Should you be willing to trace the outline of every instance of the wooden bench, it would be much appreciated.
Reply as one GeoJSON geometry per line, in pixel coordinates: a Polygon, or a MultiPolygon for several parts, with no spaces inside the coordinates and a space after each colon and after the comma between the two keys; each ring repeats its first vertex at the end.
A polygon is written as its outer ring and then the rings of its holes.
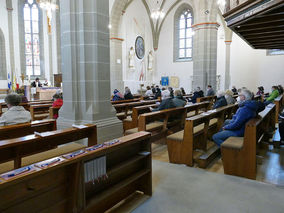
{"type": "Polygon", "coordinates": [[[186,117],[191,116],[198,114],[200,110],[206,110],[210,104],[208,101],[204,103],[200,103],[193,105],[188,105],[184,107],[175,108],[158,111],[154,112],[146,113],[140,115],[138,120],[138,124],[136,128],[128,129],[123,133],[126,135],[132,134],[141,131],[148,131],[152,133],[151,142],[156,142],[160,141],[164,143],[166,135],[171,134],[183,128],[184,122],[186,117]]]}
{"type": "Polygon", "coordinates": [[[201,97],[196,99],[196,103],[199,103],[207,101],[211,102],[211,104],[210,109],[212,107],[214,103],[217,99],[217,96],[207,96],[205,97],[201,97]]]}
{"type": "Polygon", "coordinates": [[[50,113],[49,109],[50,109],[51,106],[52,108],[52,104],[38,104],[34,105],[30,105],[30,112],[32,121],[36,120],[40,120],[44,119],[48,117],[50,113]]]}
{"type": "Polygon", "coordinates": [[[0,212],[15,212],[28,213],[32,212],[53,213],[57,212],[64,213],[77,213],[82,212],[86,213],[103,212],[111,208],[137,191],[143,192],[145,195],[152,196],[152,172],[151,145],[149,141],[150,134],[145,132],[140,132],[126,137],[119,138],[120,142],[109,146],[106,145],[99,149],[94,151],[87,152],[79,156],[69,159],[60,156],[64,160],[48,167],[37,168],[37,171],[31,171],[7,180],[0,179],[0,212]],[[88,165],[93,162],[99,162],[103,170],[106,170],[107,177],[101,178],[97,181],[93,182],[89,177],[86,177],[86,172],[90,173],[91,169],[88,165]],[[104,167],[102,162],[106,162],[104,167]]]}
{"type": "MultiPolygon", "coordinates": [[[[20,106],[22,106],[27,110],[29,111],[30,110],[30,106],[32,105],[43,104],[51,104],[54,102],[50,100],[45,100],[47,101],[32,101],[25,103],[20,103],[20,106]]],[[[8,108],[6,103],[0,103],[0,117],[3,113],[3,109],[7,109],[8,108]]]]}
{"type": "Polygon", "coordinates": [[[125,103],[121,104],[114,104],[113,106],[116,110],[117,114],[116,114],[119,119],[122,120],[126,118],[128,117],[126,116],[131,116],[132,112],[132,108],[135,107],[145,105],[153,104],[159,101],[156,99],[154,100],[148,100],[146,101],[142,100],[138,102],[125,103]]]}
{"type": "Polygon", "coordinates": [[[141,100],[140,98],[136,98],[132,99],[122,100],[115,101],[111,101],[112,106],[114,104],[119,104],[133,102],[137,102],[141,100]]]}
{"type": "Polygon", "coordinates": [[[49,118],[53,119],[55,115],[58,115],[59,113],[59,111],[61,107],[50,107],[49,110],[49,118]]]}
{"type": "Polygon", "coordinates": [[[43,132],[56,130],[56,121],[53,119],[48,119],[50,120],[34,121],[33,121],[30,123],[17,124],[17,125],[4,126],[0,127],[0,140],[4,140],[9,139],[21,137],[32,134],[36,131],[37,132],[43,132]]]}
{"type": "Polygon", "coordinates": [[[268,131],[269,127],[275,127],[275,116],[276,108],[274,104],[271,104],[272,107],[268,107],[263,111],[255,118],[251,119],[246,125],[244,137],[231,137],[226,140],[221,146],[222,158],[224,169],[224,173],[230,175],[234,175],[244,177],[251,179],[256,179],[256,159],[257,145],[262,139],[268,131]]]}
{"type": "Polygon", "coordinates": [[[181,164],[185,164],[188,166],[193,166],[194,160],[198,163],[198,166],[202,168],[206,168],[209,163],[218,155],[220,154],[219,148],[212,143],[213,146],[209,147],[207,141],[214,134],[219,131],[224,122],[225,119],[231,117],[231,113],[235,112],[238,105],[230,105],[219,108],[218,109],[209,111],[193,117],[187,118],[185,122],[184,129],[171,135],[167,136],[167,144],[168,148],[169,160],[172,163],[181,164]],[[197,149],[200,150],[199,153],[193,151],[197,149]]]}
{"type": "Polygon", "coordinates": [[[276,104],[276,113],[275,115],[276,123],[278,123],[278,116],[281,111],[283,104],[282,106],[283,101],[282,98],[283,100],[283,95],[278,96],[274,101],[275,106],[276,104]]]}
{"type": "Polygon", "coordinates": [[[71,142],[73,142],[87,138],[88,138],[88,146],[97,145],[97,132],[96,125],[86,125],[87,127],[81,129],[73,128],[68,128],[68,129],[45,132],[46,135],[41,137],[34,134],[29,135],[22,137],[5,140],[0,141],[0,164],[0,171],[8,171],[14,168],[19,168],[26,165],[54,157],[58,155],[73,151],[80,149],[85,146],[78,144],[72,144],[71,142]],[[56,147],[67,143],[71,143],[71,144],[57,148],[56,147]]]}

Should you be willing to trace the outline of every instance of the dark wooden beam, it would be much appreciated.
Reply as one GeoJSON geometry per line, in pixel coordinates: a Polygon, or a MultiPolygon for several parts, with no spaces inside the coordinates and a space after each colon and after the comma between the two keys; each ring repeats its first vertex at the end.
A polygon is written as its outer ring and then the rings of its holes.
{"type": "Polygon", "coordinates": [[[261,27],[246,27],[243,29],[242,25],[241,27],[236,30],[241,33],[244,32],[260,31],[267,31],[271,32],[276,31],[279,29],[284,29],[284,24],[280,25],[273,25],[261,27]]]}

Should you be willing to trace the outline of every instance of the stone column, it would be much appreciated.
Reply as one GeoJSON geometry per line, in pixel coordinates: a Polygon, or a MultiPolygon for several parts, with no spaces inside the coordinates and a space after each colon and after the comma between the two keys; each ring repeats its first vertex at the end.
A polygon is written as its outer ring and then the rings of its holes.
{"type": "Polygon", "coordinates": [[[12,18],[13,9],[12,0],[6,0],[6,6],[8,13],[8,19],[9,37],[9,41],[10,59],[10,72],[9,70],[7,71],[12,73],[11,78],[12,79],[13,79],[13,75],[17,74],[16,73],[15,68],[15,64],[14,47],[14,41],[13,24],[13,16],[12,18]]]}
{"type": "Polygon", "coordinates": [[[70,126],[74,123],[78,124],[87,123],[97,123],[99,142],[122,136],[122,124],[116,117],[114,108],[110,105],[110,58],[109,35],[108,22],[109,24],[109,2],[100,0],[86,0],[82,1],[68,0],[60,0],[61,36],[62,72],[63,76],[63,88],[64,104],[59,113],[58,125],[60,129],[70,126]]]}
{"type": "Polygon", "coordinates": [[[193,56],[193,89],[196,89],[198,86],[205,91],[208,84],[212,85],[213,88],[216,89],[216,80],[217,58],[217,32],[220,25],[214,22],[210,23],[201,23],[193,25],[193,29],[195,33],[194,37],[193,56]]]}
{"type": "Polygon", "coordinates": [[[230,57],[231,59],[230,55],[231,55],[230,53],[231,49],[230,51],[231,47],[231,41],[225,41],[226,47],[226,60],[225,64],[226,62],[225,67],[225,89],[229,89],[230,87],[231,82],[230,69],[230,57]]]}

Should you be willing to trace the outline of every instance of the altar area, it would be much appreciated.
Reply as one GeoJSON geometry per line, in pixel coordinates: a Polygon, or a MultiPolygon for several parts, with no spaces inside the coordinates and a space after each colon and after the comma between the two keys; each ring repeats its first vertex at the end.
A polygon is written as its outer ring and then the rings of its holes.
{"type": "Polygon", "coordinates": [[[25,86],[25,95],[29,101],[38,100],[52,100],[54,94],[59,90],[61,90],[61,87],[37,87],[25,86]]]}

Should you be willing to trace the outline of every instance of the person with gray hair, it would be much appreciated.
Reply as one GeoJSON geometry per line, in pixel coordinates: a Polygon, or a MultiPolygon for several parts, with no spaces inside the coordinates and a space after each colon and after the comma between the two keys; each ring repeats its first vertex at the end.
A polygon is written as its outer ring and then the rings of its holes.
{"type": "Polygon", "coordinates": [[[7,105],[8,109],[8,111],[4,113],[3,114],[0,118],[0,126],[14,125],[17,124],[26,123],[31,121],[31,117],[30,112],[27,111],[21,106],[18,105],[21,103],[21,96],[13,93],[6,96],[5,101],[7,105]]]}
{"type": "Polygon", "coordinates": [[[124,99],[126,100],[129,99],[134,99],[134,98],[129,88],[127,87],[125,87],[124,99]]]}
{"type": "Polygon", "coordinates": [[[217,99],[213,106],[213,109],[215,109],[225,106],[227,106],[227,102],[225,98],[225,93],[222,91],[218,91],[217,94],[217,99]]]}
{"type": "Polygon", "coordinates": [[[183,99],[182,92],[180,90],[176,90],[175,89],[174,94],[173,102],[176,107],[183,107],[186,105],[186,101],[183,99]]]}
{"type": "Polygon", "coordinates": [[[227,138],[232,137],[242,137],[244,136],[245,128],[246,123],[251,119],[257,116],[257,114],[265,109],[265,105],[261,102],[259,102],[251,100],[252,98],[252,94],[249,90],[245,89],[244,89],[240,91],[238,99],[239,108],[236,113],[231,120],[226,120],[223,125],[222,129],[217,133],[213,135],[213,141],[220,147],[221,145],[227,138]]]}

